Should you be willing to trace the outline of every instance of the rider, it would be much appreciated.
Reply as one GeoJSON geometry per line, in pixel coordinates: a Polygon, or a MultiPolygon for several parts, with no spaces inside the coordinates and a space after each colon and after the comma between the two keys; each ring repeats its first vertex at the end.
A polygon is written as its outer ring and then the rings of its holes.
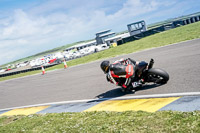
{"type": "Polygon", "coordinates": [[[116,61],[112,64],[108,61],[107,60],[102,62],[100,66],[101,66],[101,68],[104,72],[106,75],[107,81],[108,81],[114,84],[122,87],[122,91],[130,91],[134,92],[135,91],[134,88],[142,85],[143,80],[138,80],[138,76],[139,78],[141,73],[142,68],[146,67],[147,65],[147,63],[143,61],[141,62],[136,61],[129,58],[127,59],[121,59],[116,61]]]}

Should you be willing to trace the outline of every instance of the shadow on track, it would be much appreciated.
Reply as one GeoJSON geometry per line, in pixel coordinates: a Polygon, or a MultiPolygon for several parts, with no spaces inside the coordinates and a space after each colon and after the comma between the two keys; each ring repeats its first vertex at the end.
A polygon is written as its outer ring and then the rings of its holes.
{"type": "Polygon", "coordinates": [[[150,84],[152,85],[145,84],[147,85],[143,85],[142,87],[136,89],[136,91],[141,91],[151,89],[164,85],[165,84],[150,84]]]}
{"type": "MultiPolygon", "coordinates": [[[[123,92],[122,93],[121,88],[115,88],[117,89],[110,90],[104,93],[100,94],[97,96],[95,97],[98,98],[113,98],[122,96],[130,94],[135,94],[132,92],[123,92]]],[[[151,89],[161,86],[161,85],[156,84],[153,84],[149,85],[144,85],[141,87],[135,88],[136,92],[139,91],[151,89]]]]}
{"type": "Polygon", "coordinates": [[[111,98],[123,96],[127,94],[127,93],[121,91],[121,88],[115,88],[117,89],[110,90],[104,93],[100,94],[97,96],[95,97],[98,98],[111,98]]]}
{"type": "MultiPolygon", "coordinates": [[[[100,94],[95,97],[99,99],[95,100],[93,100],[86,103],[96,102],[99,102],[113,99],[114,98],[123,96],[127,95],[134,94],[134,92],[122,92],[121,88],[115,88],[117,89],[113,89],[101,94],[100,94]]],[[[163,85],[155,84],[150,84],[152,85],[145,84],[147,85],[143,85],[142,87],[135,88],[136,92],[139,91],[151,89],[161,86],[163,85]]]]}

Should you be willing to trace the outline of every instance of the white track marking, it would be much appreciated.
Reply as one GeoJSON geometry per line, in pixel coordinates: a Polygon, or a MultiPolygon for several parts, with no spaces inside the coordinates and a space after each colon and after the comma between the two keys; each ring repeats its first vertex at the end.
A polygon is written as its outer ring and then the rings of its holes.
{"type": "Polygon", "coordinates": [[[104,98],[88,99],[78,100],[66,101],[56,102],[48,103],[38,104],[25,106],[15,107],[3,109],[0,109],[0,111],[12,110],[13,109],[26,108],[31,107],[46,106],[55,105],[62,104],[77,103],[92,102],[92,101],[97,102],[108,100],[121,100],[132,99],[136,99],[153,98],[157,98],[170,97],[187,96],[191,96],[200,95],[200,92],[185,92],[183,93],[176,93],[160,94],[146,95],[130,96],[121,97],[109,98],[104,98]]]}

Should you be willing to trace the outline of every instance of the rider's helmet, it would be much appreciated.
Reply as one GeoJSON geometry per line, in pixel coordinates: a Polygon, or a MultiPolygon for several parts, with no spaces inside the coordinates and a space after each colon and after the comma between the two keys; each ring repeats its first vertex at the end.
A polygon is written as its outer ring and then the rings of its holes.
{"type": "Polygon", "coordinates": [[[110,62],[106,60],[107,61],[103,61],[100,66],[104,73],[106,73],[110,70],[109,69],[110,62]]]}

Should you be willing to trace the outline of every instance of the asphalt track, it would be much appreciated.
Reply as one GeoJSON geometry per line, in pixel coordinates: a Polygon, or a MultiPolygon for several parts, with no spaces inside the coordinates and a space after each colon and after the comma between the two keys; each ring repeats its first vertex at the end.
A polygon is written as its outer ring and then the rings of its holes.
{"type": "Polygon", "coordinates": [[[168,46],[143,51],[126,55],[124,55],[109,59],[111,62],[117,59],[130,57],[136,60],[141,60],[148,61],[153,57],[155,61],[154,67],[161,68],[165,70],[169,73],[170,77],[169,81],[166,85],[160,86],[154,86],[152,85],[146,86],[139,90],[134,94],[128,94],[120,92],[120,88],[114,85],[107,82],[104,75],[101,70],[99,66],[102,60],[97,61],[90,63],[58,70],[49,72],[45,75],[41,75],[41,74],[5,81],[0,82],[0,109],[22,106],[45,103],[54,102],[74,100],[91,99],[99,97],[100,98],[104,98],[126,96],[131,96],[155,94],[177,93],[188,92],[200,92],[200,51],[200,39],[184,42],[168,46]]]}

